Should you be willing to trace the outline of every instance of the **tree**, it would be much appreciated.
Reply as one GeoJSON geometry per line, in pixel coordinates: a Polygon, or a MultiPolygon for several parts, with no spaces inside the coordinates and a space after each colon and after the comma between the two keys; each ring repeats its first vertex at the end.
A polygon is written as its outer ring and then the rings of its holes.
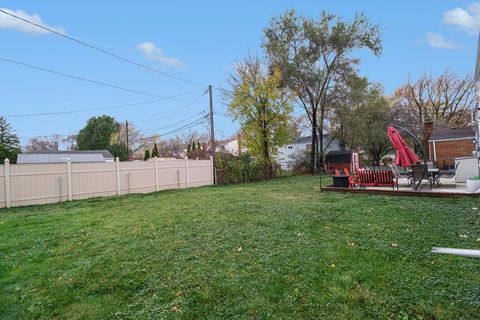
{"type": "Polygon", "coordinates": [[[0,117],[0,163],[4,164],[4,162],[7,157],[11,163],[16,163],[17,154],[20,152],[19,145],[20,141],[18,136],[14,132],[13,128],[11,126],[4,117],[0,117]]]}
{"type": "Polygon", "coordinates": [[[288,122],[290,113],[292,109],[289,103],[290,97],[286,88],[281,88],[281,75],[279,70],[273,69],[267,74],[267,70],[259,59],[250,57],[243,62],[236,65],[235,70],[230,79],[231,91],[224,92],[230,100],[228,107],[235,120],[240,122],[243,141],[250,153],[255,157],[262,167],[266,178],[273,177],[273,158],[276,154],[279,147],[289,142],[288,122]]]}
{"type": "Polygon", "coordinates": [[[151,157],[154,158],[159,156],[158,147],[157,149],[157,144],[158,143],[154,142],[152,152],[151,157]]]}
{"type": "Polygon", "coordinates": [[[271,66],[281,70],[284,85],[294,92],[300,105],[305,111],[311,125],[312,140],[311,149],[311,171],[314,172],[316,167],[321,167],[323,162],[323,149],[324,121],[326,116],[328,95],[345,73],[350,74],[359,62],[358,58],[351,57],[352,52],[359,49],[368,49],[376,55],[380,54],[382,48],[380,34],[378,25],[372,25],[364,14],[357,14],[351,23],[347,23],[334,15],[322,11],[319,21],[297,15],[295,10],[289,10],[283,16],[274,18],[264,32],[265,37],[262,45],[269,58],[271,66]],[[319,136],[319,146],[317,142],[317,132],[319,136]]]}
{"type": "Polygon", "coordinates": [[[144,158],[143,160],[145,161],[149,159],[150,157],[150,153],[149,149],[145,149],[144,152],[144,158]]]}
{"type": "Polygon", "coordinates": [[[408,128],[418,136],[421,137],[423,133],[424,123],[427,121],[433,121],[442,125],[457,126],[466,126],[471,120],[471,111],[475,105],[475,81],[471,75],[467,75],[462,78],[457,75],[447,70],[436,78],[425,75],[414,82],[409,81],[401,87],[397,88],[392,99],[392,103],[396,122],[408,128]]]}
{"type": "Polygon", "coordinates": [[[116,158],[118,157],[120,161],[128,161],[128,151],[126,145],[118,143],[115,143],[108,146],[107,150],[111,152],[112,155],[116,158]]]}
{"type": "Polygon", "coordinates": [[[58,151],[60,142],[61,142],[60,135],[57,134],[52,136],[48,138],[34,138],[30,139],[28,144],[25,148],[26,153],[27,152],[44,151],[58,151]]]}
{"type": "Polygon", "coordinates": [[[375,87],[369,89],[365,103],[361,104],[355,111],[355,120],[357,123],[358,130],[354,133],[357,137],[358,145],[360,149],[366,152],[368,156],[368,160],[374,165],[379,165],[381,160],[392,148],[387,132],[388,124],[392,121],[390,107],[387,100],[383,97],[382,92],[375,87]]]}
{"type": "Polygon", "coordinates": [[[119,131],[120,126],[119,123],[115,121],[115,119],[109,116],[104,115],[97,117],[93,117],[88,120],[86,126],[78,132],[77,141],[77,150],[97,150],[108,149],[112,145],[111,141],[112,135],[119,131]]]}
{"type": "MultiPolygon", "coordinates": [[[[158,138],[158,135],[154,135],[147,137],[139,130],[135,126],[134,124],[129,122],[128,127],[128,142],[129,154],[133,155],[141,152],[146,148],[150,149],[155,142],[158,138]]],[[[122,144],[127,145],[126,123],[120,123],[117,132],[113,133],[111,139],[111,143],[122,144]]]]}

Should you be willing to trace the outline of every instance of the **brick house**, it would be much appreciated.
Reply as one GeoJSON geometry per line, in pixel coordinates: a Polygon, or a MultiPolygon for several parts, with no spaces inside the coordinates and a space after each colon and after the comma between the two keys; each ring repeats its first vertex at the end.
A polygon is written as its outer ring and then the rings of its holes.
{"type": "MultiPolygon", "coordinates": [[[[428,158],[435,163],[437,167],[442,168],[446,166],[452,166],[455,162],[455,158],[466,157],[474,155],[476,143],[475,132],[471,126],[459,127],[455,128],[449,127],[436,126],[432,124],[432,128],[430,136],[425,138],[428,142],[428,147],[426,151],[428,158]]],[[[425,130],[426,134],[430,130],[425,130]]]]}

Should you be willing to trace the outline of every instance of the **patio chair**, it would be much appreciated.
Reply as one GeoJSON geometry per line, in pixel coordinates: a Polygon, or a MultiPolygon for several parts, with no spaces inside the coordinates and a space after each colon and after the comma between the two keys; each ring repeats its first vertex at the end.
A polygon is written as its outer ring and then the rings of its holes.
{"type": "Polygon", "coordinates": [[[456,172],[460,163],[461,162],[457,162],[453,170],[441,170],[439,175],[438,179],[443,178],[451,179],[455,177],[456,172]]]}
{"type": "Polygon", "coordinates": [[[346,168],[344,168],[343,171],[345,175],[348,175],[349,179],[349,187],[351,188],[355,188],[358,182],[358,177],[356,176],[351,175],[348,169],[346,168]]]}
{"type": "Polygon", "coordinates": [[[418,183],[423,180],[426,179],[430,185],[431,189],[433,186],[433,182],[429,176],[428,171],[428,167],[421,164],[417,165],[413,165],[412,168],[412,180],[415,191],[419,187],[418,183]]]}
{"type": "Polygon", "coordinates": [[[339,176],[340,175],[340,171],[338,169],[334,169],[336,170],[334,171],[336,176],[339,176]]]}

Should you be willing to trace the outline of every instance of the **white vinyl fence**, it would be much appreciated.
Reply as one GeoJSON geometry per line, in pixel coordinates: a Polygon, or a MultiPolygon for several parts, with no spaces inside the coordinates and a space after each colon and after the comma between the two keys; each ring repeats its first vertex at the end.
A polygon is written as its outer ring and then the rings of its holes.
{"type": "Polygon", "coordinates": [[[0,208],[49,203],[103,196],[110,196],[134,193],[147,193],[161,190],[213,185],[213,160],[190,160],[186,158],[182,160],[162,160],[156,159],[148,161],[128,162],[120,162],[117,157],[116,162],[106,163],[72,163],[68,161],[64,163],[46,164],[9,164],[8,158],[4,165],[0,165],[0,208]]]}

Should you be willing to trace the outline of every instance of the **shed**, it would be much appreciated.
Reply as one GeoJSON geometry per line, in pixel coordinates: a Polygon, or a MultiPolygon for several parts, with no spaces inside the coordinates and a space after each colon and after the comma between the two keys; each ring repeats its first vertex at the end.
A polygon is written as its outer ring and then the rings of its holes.
{"type": "Polygon", "coordinates": [[[59,163],[66,162],[69,158],[72,163],[81,163],[104,162],[113,162],[114,158],[112,154],[107,150],[82,150],[78,151],[44,151],[24,153],[18,155],[17,162],[19,164],[27,164],[50,163],[59,163]]]}

